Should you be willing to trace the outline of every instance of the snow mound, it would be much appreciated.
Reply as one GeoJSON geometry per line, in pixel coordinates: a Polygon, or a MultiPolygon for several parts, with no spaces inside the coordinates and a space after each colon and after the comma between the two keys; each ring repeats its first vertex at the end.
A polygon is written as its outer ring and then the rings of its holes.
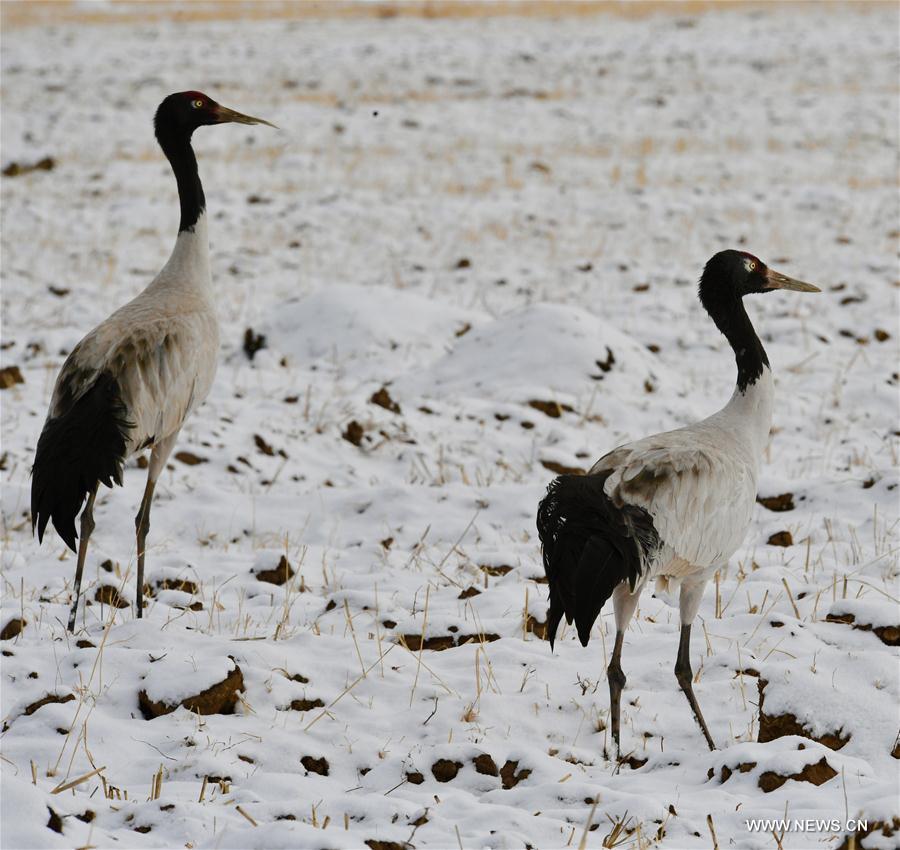
{"type": "Polygon", "coordinates": [[[449,352],[426,370],[400,384],[403,389],[436,396],[455,395],[509,401],[543,400],[549,395],[559,402],[571,401],[594,390],[620,398],[646,397],[663,377],[660,365],[647,350],[613,325],[582,309],[556,304],[537,304],[515,311],[474,329],[460,338],[449,352]]]}
{"type": "Polygon", "coordinates": [[[478,318],[471,312],[412,293],[381,286],[340,285],[319,290],[305,297],[279,304],[270,313],[261,328],[270,347],[289,357],[295,365],[307,366],[322,360],[339,366],[348,361],[390,353],[412,355],[418,358],[434,353],[457,333],[478,318]]]}

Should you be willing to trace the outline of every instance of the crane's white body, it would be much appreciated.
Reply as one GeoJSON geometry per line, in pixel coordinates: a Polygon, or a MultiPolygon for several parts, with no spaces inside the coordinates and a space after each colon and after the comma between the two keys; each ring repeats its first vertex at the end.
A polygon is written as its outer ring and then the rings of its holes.
{"type": "Polygon", "coordinates": [[[149,445],[171,445],[188,415],[207,398],[216,371],[219,333],[210,275],[206,215],[202,212],[193,230],[179,232],[171,257],[156,277],[139,295],[109,316],[74,347],[58,376],[47,419],[61,415],[63,399],[71,403],[85,393],[99,374],[107,371],[116,378],[132,429],[128,432],[128,455],[149,445]]]}
{"type": "Polygon", "coordinates": [[[766,365],[759,379],[742,391],[737,388],[725,407],[706,419],[676,430],[650,436],[614,449],[595,464],[589,474],[612,470],[604,490],[616,505],[632,504],[649,512],[662,545],[652,562],[647,564],[641,583],[654,578],[670,591],[690,577],[698,578],[687,585],[700,584],[699,596],[708,574],[724,563],[742,544],[749,527],[756,499],[758,467],[770,435],[774,395],[772,373],[766,365]]]}

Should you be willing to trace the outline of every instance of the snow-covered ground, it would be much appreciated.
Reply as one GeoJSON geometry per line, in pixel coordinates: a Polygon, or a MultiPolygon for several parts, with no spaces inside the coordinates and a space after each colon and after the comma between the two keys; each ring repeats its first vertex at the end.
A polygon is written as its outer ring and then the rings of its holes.
{"type": "MultiPolygon", "coordinates": [[[[2,166],[53,157],[55,168],[2,178],[3,367],[18,367],[25,382],[2,390],[2,628],[24,618],[24,630],[2,641],[2,847],[387,848],[713,847],[762,848],[840,846],[847,830],[747,829],[746,818],[898,819],[898,195],[897,5],[809,4],[707,10],[703,4],[515,17],[304,16],[164,22],[149,8],[111,24],[90,4],[67,7],[67,21],[34,25],[10,7],[2,41],[2,166]],[[710,586],[693,633],[696,692],[721,750],[708,752],[673,675],[678,610],[647,592],[626,639],[623,744],[632,759],[619,767],[609,757],[606,667],[613,620],[605,611],[586,650],[567,629],[553,654],[540,635],[547,604],[533,514],[554,467],[585,468],[613,445],[711,413],[732,393],[733,356],[696,302],[695,283],[705,260],[722,247],[744,247],[789,274],[821,285],[822,296],[776,293],[748,304],[775,369],[778,399],[759,495],[793,494],[780,513],[759,505],[746,543],[710,586]],[[73,638],[64,630],[75,561],[52,532],[39,549],[29,526],[29,471],[55,373],[76,340],[147,283],[168,255],[178,221],[174,182],[152,136],[150,117],[164,94],[193,87],[283,129],[232,127],[199,130],[195,139],[211,215],[212,262],[224,332],[219,371],[209,402],[189,421],[156,496],[148,559],[149,606],[142,621],[95,598],[135,600],[133,522],[146,474],[132,460],[122,489],[101,491],[85,578],[87,605],[73,638]],[[239,675],[243,683],[232,713],[200,715],[183,708],[147,721],[147,704],[178,701],[239,675]],[[766,729],[846,741],[839,751],[792,733],[759,743],[758,681],[765,680],[766,729]],[[285,556],[294,574],[285,585],[258,579],[285,556]],[[251,361],[243,350],[246,329],[266,339],[251,361]]],[[[897,847],[878,826],[862,846],[897,847]]]]}

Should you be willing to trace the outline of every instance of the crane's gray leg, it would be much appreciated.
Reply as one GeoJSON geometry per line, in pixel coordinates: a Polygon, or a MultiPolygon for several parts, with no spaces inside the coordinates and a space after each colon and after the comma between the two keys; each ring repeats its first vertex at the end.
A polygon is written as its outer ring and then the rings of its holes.
{"type": "Polygon", "coordinates": [[[626,581],[616,587],[612,594],[616,624],[616,634],[613,652],[607,671],[610,695],[610,724],[618,758],[621,754],[620,743],[620,708],[621,694],[627,681],[620,662],[625,630],[636,609],[642,588],[639,584],[632,594],[626,581]]]}
{"type": "Polygon", "coordinates": [[[157,480],[163,470],[177,438],[178,432],[156,443],[152,450],[148,470],[148,477],[140,507],[135,519],[137,555],[137,591],[136,596],[137,618],[142,618],[145,556],[147,534],[149,530],[151,505],[157,480]]]}
{"type": "Polygon", "coordinates": [[[688,701],[693,713],[710,749],[715,750],[716,748],[693,691],[692,684],[693,675],[689,657],[690,647],[691,624],[699,608],[706,582],[705,577],[703,580],[691,583],[685,582],[682,586],[680,597],[680,615],[681,623],[679,647],[674,671],[678,682],[688,701]]]}
{"type": "Polygon", "coordinates": [[[87,503],[81,515],[80,536],[74,587],[75,594],[70,613],[68,625],[69,632],[74,633],[77,610],[80,594],[83,571],[90,536],[95,527],[93,516],[93,507],[99,484],[95,486],[88,497],[87,503]]]}

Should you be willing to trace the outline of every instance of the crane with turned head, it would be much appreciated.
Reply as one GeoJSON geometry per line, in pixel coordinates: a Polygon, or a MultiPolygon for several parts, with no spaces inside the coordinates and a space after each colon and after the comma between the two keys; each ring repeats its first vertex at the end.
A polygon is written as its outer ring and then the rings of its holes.
{"type": "Polygon", "coordinates": [[[68,625],[73,631],[89,539],[94,528],[93,509],[99,485],[122,484],[123,461],[135,452],[151,448],[146,486],[135,521],[137,549],[136,616],[142,617],[145,550],[154,489],[186,418],[208,395],[216,369],[219,332],[210,273],[205,197],[190,139],[198,127],[228,123],[275,125],[225,108],[201,92],[189,91],[168,95],[158,107],[154,121],[156,138],[175,173],[180,204],[179,230],[171,256],[154,280],[138,295],[93,329],[72,349],[56,379],[45,424],[38,441],[33,469],[31,508],[33,527],[42,541],[48,521],[77,556],[74,595],[68,625]],[[80,541],[74,523],[80,511],[80,541]]]}
{"type": "Polygon", "coordinates": [[[729,343],[737,360],[737,382],[732,398],[719,412],[697,423],[620,446],[602,457],[585,476],[561,475],[552,482],[538,508],[537,521],[549,591],[548,633],[552,644],[562,616],[575,625],[582,644],[586,647],[594,621],[611,595],[616,623],[615,643],[608,669],[611,729],[618,756],[620,752],[620,698],[626,681],[620,663],[625,633],[647,580],[658,579],[680,589],[680,638],[675,667],[676,678],[711,750],[715,746],[693,691],[689,653],[691,628],[708,579],[743,543],[755,505],[758,466],[769,437],[773,408],[773,381],[768,358],[742,303],[745,295],[783,289],[817,293],[819,289],[773,270],[752,254],[727,249],[709,259],[698,285],[700,302],[729,343]]]}

